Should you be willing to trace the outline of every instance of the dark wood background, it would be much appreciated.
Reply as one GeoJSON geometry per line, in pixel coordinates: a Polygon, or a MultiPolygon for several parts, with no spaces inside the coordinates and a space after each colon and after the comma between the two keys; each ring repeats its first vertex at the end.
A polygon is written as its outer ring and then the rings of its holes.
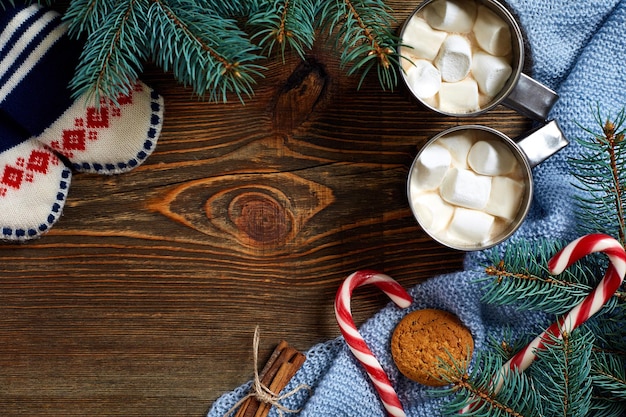
{"type": "MultiPolygon", "coordinates": [[[[471,121],[437,116],[419,107],[401,85],[395,92],[382,91],[374,75],[357,91],[358,77],[348,77],[338,66],[336,52],[319,41],[306,63],[294,56],[268,61],[264,79],[259,80],[255,95],[243,105],[235,99],[226,104],[202,102],[161,70],[148,65],[142,79],[163,94],[166,104],[165,124],[156,150],[146,163],[130,173],[113,177],[75,174],[62,220],[43,238],[23,245],[0,244],[0,413],[5,416],[203,416],[217,396],[252,378],[252,337],[255,326],[261,326],[260,361],[264,361],[281,338],[302,350],[339,335],[333,312],[333,298],[340,282],[355,270],[369,268],[385,272],[408,288],[430,277],[461,268],[462,253],[446,249],[429,239],[413,220],[405,194],[407,170],[420,147],[432,134],[461,123],[484,123],[515,137],[529,127],[529,121],[502,107],[471,121]]],[[[359,325],[389,301],[373,287],[357,290],[352,304],[355,320],[359,325]]],[[[415,5],[401,1],[388,1],[401,25],[415,5]]]]}

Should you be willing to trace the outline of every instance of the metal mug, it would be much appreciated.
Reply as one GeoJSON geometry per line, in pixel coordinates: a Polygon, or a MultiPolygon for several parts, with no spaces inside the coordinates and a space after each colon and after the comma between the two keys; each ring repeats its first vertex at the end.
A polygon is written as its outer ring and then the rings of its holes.
{"type": "MultiPolygon", "coordinates": [[[[552,121],[527,133],[515,141],[499,131],[482,125],[473,125],[457,126],[446,130],[431,138],[416,156],[409,171],[407,186],[407,195],[411,209],[416,219],[424,231],[435,240],[444,245],[458,250],[469,251],[482,250],[493,246],[507,239],[520,227],[527,215],[531,204],[533,193],[533,179],[531,169],[569,144],[556,121],[552,121]],[[508,183],[504,177],[519,185],[519,203],[517,207],[507,208],[512,214],[506,218],[499,218],[495,215],[487,214],[481,209],[469,209],[448,203],[442,196],[448,170],[443,175],[443,180],[433,189],[431,184],[424,187],[421,170],[432,161],[424,160],[425,156],[432,155],[435,145],[450,148],[452,142],[445,142],[460,138],[469,138],[472,145],[480,141],[503,144],[513,157],[519,169],[499,178],[499,183],[508,183]],[[490,232],[479,239],[465,239],[466,234],[477,233],[476,229],[480,229],[480,223],[485,216],[494,217],[490,232]],[[460,227],[468,230],[461,239],[454,229],[460,227]],[[442,228],[443,222],[447,225],[442,228]]],[[[498,198],[505,194],[497,192],[494,177],[490,177],[489,204],[504,204],[498,198]]],[[[453,169],[455,165],[453,157],[453,161],[447,170],[453,169]]],[[[462,170],[472,170],[465,165],[462,170]]],[[[483,175],[476,179],[484,180],[483,175]]],[[[436,173],[435,181],[440,179],[436,173]]]]}
{"type": "MultiPolygon", "coordinates": [[[[418,97],[412,90],[405,70],[401,70],[401,76],[412,95],[426,107],[438,113],[449,116],[462,117],[470,117],[485,113],[500,104],[504,105],[529,118],[543,122],[547,119],[549,111],[558,99],[558,94],[549,88],[534,80],[522,72],[524,64],[524,39],[519,25],[515,19],[505,7],[495,0],[475,0],[476,7],[485,6],[498,17],[504,21],[510,29],[511,47],[510,57],[511,61],[511,74],[498,93],[489,101],[476,110],[465,112],[454,112],[440,110],[436,105],[418,97]]],[[[408,26],[414,16],[418,15],[434,3],[446,1],[454,3],[469,3],[468,0],[429,0],[423,2],[411,15],[405,22],[400,33],[401,44],[408,26]]],[[[401,54],[411,54],[411,49],[406,46],[400,46],[401,54]]]]}

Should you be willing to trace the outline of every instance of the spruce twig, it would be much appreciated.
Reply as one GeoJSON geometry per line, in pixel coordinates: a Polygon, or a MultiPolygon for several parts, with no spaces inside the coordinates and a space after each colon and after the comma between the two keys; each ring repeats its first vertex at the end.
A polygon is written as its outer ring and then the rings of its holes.
{"type": "Polygon", "coordinates": [[[584,192],[585,197],[578,196],[577,200],[579,211],[581,233],[603,232],[616,237],[622,244],[626,244],[626,173],[624,169],[626,162],[626,145],[624,129],[624,124],[626,117],[624,110],[620,111],[612,121],[610,117],[603,118],[599,109],[594,113],[596,122],[599,126],[599,131],[588,128],[582,128],[591,137],[576,140],[587,152],[583,157],[570,160],[573,175],[579,182],[575,185],[584,192]]]}
{"type": "Polygon", "coordinates": [[[506,248],[502,256],[493,250],[490,255],[493,263],[485,267],[485,277],[477,280],[486,284],[482,301],[489,304],[506,305],[513,305],[520,310],[539,311],[556,314],[564,314],[586,297],[597,283],[597,277],[601,277],[602,259],[596,257],[583,263],[577,263],[558,276],[554,276],[549,273],[546,266],[549,258],[562,246],[561,242],[541,240],[537,242],[519,241],[511,242],[506,248]]]}
{"type": "MultiPolygon", "coordinates": [[[[252,95],[254,86],[265,68],[260,64],[278,49],[284,59],[287,49],[294,50],[303,60],[315,41],[318,28],[325,28],[333,35],[343,68],[348,68],[347,75],[361,73],[359,88],[368,73],[376,68],[380,84],[384,89],[393,89],[397,84],[397,75],[394,66],[398,64],[397,41],[390,26],[394,21],[389,7],[381,0],[232,0],[228,1],[184,0],[72,0],[64,17],[70,26],[70,36],[87,38],[81,59],[71,84],[74,96],[85,94],[113,99],[127,93],[138,77],[146,60],[151,59],[165,70],[171,70],[178,81],[191,87],[198,96],[211,100],[224,101],[232,92],[241,100],[252,95]],[[250,37],[239,27],[244,25],[251,31],[250,37]]],[[[14,4],[14,0],[0,0],[0,7],[14,4]]],[[[39,0],[26,3],[52,3],[52,0],[39,0]]]]}
{"type": "Polygon", "coordinates": [[[603,398],[608,401],[614,402],[619,401],[626,401],[626,358],[606,353],[594,353],[594,355],[590,373],[594,386],[597,390],[598,396],[603,398]]]}
{"type": "Polygon", "coordinates": [[[185,85],[190,85],[198,95],[213,101],[227,101],[227,93],[234,92],[241,101],[244,96],[252,96],[255,77],[260,77],[263,67],[255,63],[262,57],[257,54],[258,48],[249,41],[244,32],[239,29],[235,20],[224,18],[206,9],[201,8],[193,1],[178,0],[174,1],[150,0],[152,4],[148,12],[148,18],[151,23],[150,44],[153,45],[152,56],[156,63],[166,71],[171,70],[178,81],[185,85]]]}
{"type": "MultiPolygon", "coordinates": [[[[116,3],[115,7],[110,10],[104,10],[100,7],[91,7],[92,13],[83,15],[82,25],[96,26],[92,19],[97,18],[105,19],[94,30],[90,32],[77,69],[77,73],[70,84],[76,98],[86,93],[88,100],[98,104],[102,98],[109,98],[115,101],[120,94],[127,95],[142,69],[142,63],[148,56],[147,40],[144,29],[147,25],[147,14],[148,4],[146,0],[123,0],[116,3]]],[[[79,32],[81,23],[77,23],[74,29],[79,32]]]]}
{"type": "Polygon", "coordinates": [[[390,29],[393,19],[389,9],[382,0],[325,0],[320,11],[320,28],[327,31],[330,36],[335,39],[336,46],[342,46],[341,64],[344,68],[349,66],[348,76],[361,71],[360,88],[366,76],[372,69],[376,67],[380,85],[385,89],[393,89],[397,82],[397,74],[394,68],[398,63],[397,40],[390,29]]]}
{"type": "Polygon", "coordinates": [[[312,48],[315,37],[315,30],[313,23],[316,19],[316,14],[319,8],[320,0],[275,0],[267,1],[265,6],[249,17],[248,26],[256,29],[253,39],[259,39],[259,45],[263,48],[266,56],[271,56],[274,48],[278,47],[284,62],[286,49],[291,48],[304,60],[307,52],[312,48]]]}
{"type": "Polygon", "coordinates": [[[444,405],[441,413],[445,416],[458,416],[460,411],[467,405],[471,404],[470,415],[480,417],[535,417],[543,416],[541,399],[534,388],[533,383],[527,374],[512,371],[508,373],[498,393],[494,392],[494,382],[493,377],[502,369],[503,361],[499,355],[478,352],[472,370],[458,364],[440,361],[441,377],[450,384],[443,389],[430,391],[431,395],[436,397],[453,396],[452,400],[444,405]]]}
{"type": "Polygon", "coordinates": [[[563,332],[562,337],[556,337],[550,334],[544,344],[544,348],[536,351],[537,359],[532,367],[528,371],[535,382],[535,386],[544,400],[544,411],[547,416],[583,417],[587,415],[591,402],[591,392],[592,380],[590,376],[591,365],[590,361],[594,337],[591,332],[583,328],[578,328],[571,333],[563,332]]]}
{"type": "Polygon", "coordinates": [[[64,19],[69,23],[69,30],[70,36],[77,38],[84,35],[95,32],[105,21],[107,17],[112,11],[113,6],[109,2],[96,0],[75,0],[70,3],[64,15],[64,19]]]}

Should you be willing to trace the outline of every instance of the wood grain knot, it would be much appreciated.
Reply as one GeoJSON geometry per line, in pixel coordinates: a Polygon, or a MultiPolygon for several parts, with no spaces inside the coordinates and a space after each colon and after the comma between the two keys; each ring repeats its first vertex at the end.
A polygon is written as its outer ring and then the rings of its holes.
{"type": "Polygon", "coordinates": [[[308,116],[312,113],[324,92],[328,77],[326,72],[322,64],[311,58],[309,58],[301,63],[289,77],[278,93],[275,102],[273,116],[273,126],[276,133],[289,134],[307,120],[308,116]]]}
{"type": "Polygon", "coordinates": [[[292,213],[278,201],[270,195],[257,192],[248,192],[241,195],[236,196],[231,202],[228,212],[230,218],[242,233],[246,234],[251,239],[261,244],[274,244],[286,240],[293,227],[294,218],[292,213]]]}
{"type": "Polygon", "coordinates": [[[232,251],[248,251],[256,255],[274,256],[280,253],[289,253],[293,245],[303,245],[310,235],[299,235],[315,215],[334,202],[334,197],[331,189],[322,184],[305,179],[292,173],[280,173],[241,173],[234,175],[200,179],[180,184],[168,189],[166,193],[150,202],[150,208],[158,212],[175,222],[186,226],[210,237],[210,243],[229,248],[232,251]]]}

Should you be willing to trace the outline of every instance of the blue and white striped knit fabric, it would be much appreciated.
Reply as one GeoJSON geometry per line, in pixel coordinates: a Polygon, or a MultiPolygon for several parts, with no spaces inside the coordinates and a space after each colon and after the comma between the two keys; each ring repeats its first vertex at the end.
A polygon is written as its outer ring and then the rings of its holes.
{"type": "MultiPolygon", "coordinates": [[[[560,98],[550,115],[560,123],[567,137],[571,139],[586,136],[581,127],[597,128],[593,110],[599,105],[605,115],[616,115],[626,104],[626,0],[508,0],[508,4],[519,19],[526,33],[532,55],[532,77],[558,91],[560,98]]],[[[403,377],[395,367],[390,356],[389,341],[395,325],[409,311],[422,308],[441,308],[456,314],[472,332],[477,350],[486,349],[488,337],[500,335],[510,324],[517,335],[535,335],[549,323],[546,317],[517,312],[512,308],[493,307],[480,302],[482,288],[473,281],[483,275],[479,263],[484,254],[478,252],[467,255],[461,272],[435,277],[411,289],[415,302],[408,310],[401,310],[392,305],[387,306],[364,324],[360,331],[390,377],[408,416],[437,417],[442,400],[431,399],[426,393],[426,388],[403,377]]],[[[384,416],[385,412],[367,376],[349,351],[341,337],[313,347],[307,353],[307,362],[285,390],[292,389],[300,384],[309,384],[313,389],[312,394],[302,391],[282,402],[284,406],[294,409],[302,408],[298,416],[384,416]]],[[[531,241],[543,236],[572,240],[577,237],[573,197],[579,191],[572,186],[573,179],[566,160],[580,154],[580,146],[573,141],[571,145],[536,168],[533,173],[535,181],[535,195],[529,217],[513,238],[531,241]]],[[[221,417],[248,391],[249,383],[219,397],[208,413],[208,417],[221,417]]],[[[274,408],[269,416],[278,415],[274,408]]]]}
{"type": "Polygon", "coordinates": [[[68,54],[74,53],[63,37],[66,27],[58,13],[35,6],[26,8],[17,6],[0,10],[0,239],[20,241],[34,238],[49,230],[60,218],[66,199],[72,175],[70,169],[43,143],[35,138],[71,104],[66,87],[71,71],[50,61],[58,58],[67,63],[68,54]],[[65,85],[57,84],[57,79],[65,85]]]}
{"type": "MultiPolygon", "coordinates": [[[[67,27],[60,14],[47,8],[32,6],[24,8],[19,7],[9,8],[0,15],[0,60],[0,109],[26,130],[29,136],[38,136],[60,116],[73,102],[68,86],[82,48],[80,43],[72,40],[66,35],[67,27]]],[[[0,137],[0,150],[6,149],[2,139],[0,137]]]]}

